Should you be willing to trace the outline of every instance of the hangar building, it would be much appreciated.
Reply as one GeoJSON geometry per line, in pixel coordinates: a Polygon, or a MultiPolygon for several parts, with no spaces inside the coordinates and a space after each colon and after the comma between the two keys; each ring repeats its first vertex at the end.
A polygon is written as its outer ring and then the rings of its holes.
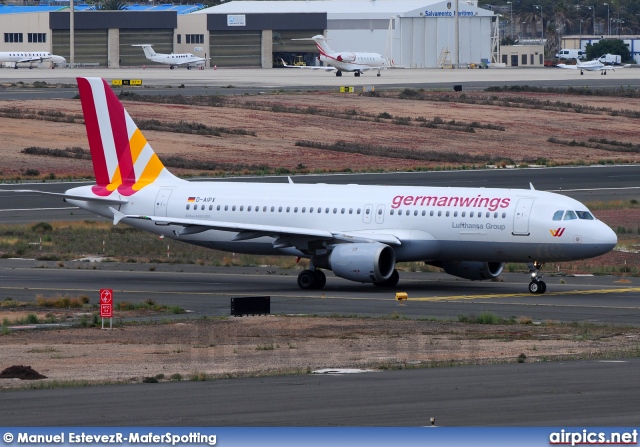
{"type": "MultiPolygon", "coordinates": [[[[192,53],[198,56],[211,58],[208,64],[223,67],[257,67],[270,68],[282,58],[316,65],[318,52],[312,40],[299,40],[323,33],[329,40],[329,45],[336,51],[378,52],[394,60],[394,64],[412,68],[431,68],[455,64],[457,55],[461,64],[478,63],[484,60],[498,62],[498,22],[493,12],[477,6],[477,0],[459,0],[459,14],[455,14],[456,0],[314,0],[308,1],[234,1],[210,8],[166,4],[152,9],[144,5],[131,5],[127,11],[93,11],[89,5],[78,4],[74,17],[75,62],[113,67],[149,64],[140,49],[130,45],[150,42],[158,53],[192,53]],[[459,38],[456,43],[456,26],[459,38]]],[[[5,37],[0,43],[0,51],[48,51],[69,58],[69,8],[43,6],[17,11],[0,10],[0,24],[5,37]]]]}

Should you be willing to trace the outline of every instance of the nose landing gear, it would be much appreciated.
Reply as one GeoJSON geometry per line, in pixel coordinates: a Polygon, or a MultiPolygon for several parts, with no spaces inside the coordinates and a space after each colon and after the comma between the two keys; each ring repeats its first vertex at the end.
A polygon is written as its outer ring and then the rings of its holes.
{"type": "Polygon", "coordinates": [[[529,284],[529,291],[533,294],[541,294],[545,293],[546,289],[546,283],[540,279],[543,277],[539,273],[543,266],[541,262],[534,261],[533,263],[529,263],[528,267],[531,274],[531,281],[529,284]]]}

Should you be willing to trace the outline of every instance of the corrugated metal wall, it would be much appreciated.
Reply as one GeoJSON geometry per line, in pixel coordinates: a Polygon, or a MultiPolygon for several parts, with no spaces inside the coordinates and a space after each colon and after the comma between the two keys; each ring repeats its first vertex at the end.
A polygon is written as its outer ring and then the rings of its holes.
{"type": "Polygon", "coordinates": [[[209,52],[211,56],[210,64],[222,67],[239,67],[248,66],[261,67],[261,53],[262,31],[254,31],[242,30],[240,31],[210,31],[210,48],[209,52]]]}
{"type": "MultiPolygon", "coordinates": [[[[108,29],[102,30],[76,30],[74,34],[74,43],[75,63],[98,63],[103,66],[107,66],[108,62],[108,29]]],[[[65,57],[69,62],[70,54],[70,35],[68,30],[52,30],[52,53],[58,55],[65,57]]]]}
{"type": "Polygon", "coordinates": [[[153,48],[156,53],[173,53],[173,43],[174,29],[119,29],[119,40],[120,66],[138,66],[151,64],[156,65],[160,65],[147,60],[141,47],[134,47],[131,45],[142,44],[153,44],[153,48]]]}

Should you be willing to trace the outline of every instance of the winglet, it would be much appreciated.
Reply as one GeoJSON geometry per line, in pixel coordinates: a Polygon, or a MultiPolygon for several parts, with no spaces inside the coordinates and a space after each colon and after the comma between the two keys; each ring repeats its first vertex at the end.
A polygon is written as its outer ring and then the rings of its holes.
{"type": "Polygon", "coordinates": [[[530,187],[531,190],[535,190],[535,189],[532,183],[531,182],[529,183],[530,187]]]}
{"type": "Polygon", "coordinates": [[[289,184],[294,184],[294,183],[290,176],[287,177],[288,179],[289,184]]]}
{"type": "Polygon", "coordinates": [[[126,215],[112,207],[109,207],[113,214],[113,225],[117,225],[125,216],[126,215]]]}

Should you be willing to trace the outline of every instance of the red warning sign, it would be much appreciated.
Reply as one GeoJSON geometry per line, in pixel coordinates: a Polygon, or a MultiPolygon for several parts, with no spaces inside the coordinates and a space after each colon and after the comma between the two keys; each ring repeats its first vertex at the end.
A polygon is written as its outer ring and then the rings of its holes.
{"type": "Polygon", "coordinates": [[[100,289],[100,316],[103,318],[113,318],[113,293],[112,289],[100,289]]]}

